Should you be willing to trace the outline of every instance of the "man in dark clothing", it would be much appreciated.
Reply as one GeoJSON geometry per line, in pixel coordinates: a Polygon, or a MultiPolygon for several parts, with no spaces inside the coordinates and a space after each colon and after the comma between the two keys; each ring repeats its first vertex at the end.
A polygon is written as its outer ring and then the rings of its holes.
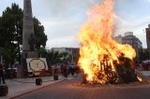
{"type": "Polygon", "coordinates": [[[3,66],[0,62],[0,85],[1,83],[1,79],[3,83],[4,84],[5,84],[5,80],[4,75],[3,66]]]}

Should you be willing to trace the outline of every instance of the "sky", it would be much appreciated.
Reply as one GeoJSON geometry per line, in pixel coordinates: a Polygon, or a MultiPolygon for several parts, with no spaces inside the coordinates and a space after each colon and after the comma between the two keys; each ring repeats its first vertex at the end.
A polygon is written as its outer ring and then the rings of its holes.
{"type": "MultiPolygon", "coordinates": [[[[34,16],[39,19],[41,23],[45,28],[45,33],[48,37],[48,40],[46,46],[49,49],[53,47],[79,47],[79,41],[77,40],[77,36],[80,30],[82,25],[86,22],[87,18],[86,11],[97,4],[98,4],[103,0],[31,0],[32,2],[32,8],[33,16],[34,16]]],[[[133,32],[133,34],[144,44],[142,44],[145,49],[146,47],[146,37],[145,28],[147,28],[150,23],[150,0],[114,0],[114,11],[116,15],[115,21],[116,23],[116,28],[115,35],[124,35],[125,32],[133,32]]],[[[1,17],[2,13],[6,8],[6,7],[10,7],[12,3],[15,3],[19,5],[19,7],[23,9],[23,0],[0,0],[0,15],[1,17]]]]}

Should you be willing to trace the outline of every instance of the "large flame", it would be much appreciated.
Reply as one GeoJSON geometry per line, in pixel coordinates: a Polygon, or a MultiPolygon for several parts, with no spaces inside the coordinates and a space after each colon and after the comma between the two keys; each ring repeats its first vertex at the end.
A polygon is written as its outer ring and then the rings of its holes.
{"type": "MultiPolygon", "coordinates": [[[[105,59],[107,59],[107,62],[111,65],[114,72],[115,70],[113,62],[116,59],[118,63],[118,57],[122,54],[126,57],[132,60],[135,56],[136,56],[135,51],[130,45],[122,45],[114,41],[111,37],[114,30],[114,22],[113,24],[115,14],[113,11],[113,1],[111,0],[104,0],[102,4],[101,5],[97,5],[89,10],[88,9],[87,16],[88,14],[88,19],[87,23],[85,23],[81,29],[81,31],[79,34],[79,39],[81,44],[80,51],[80,57],[78,63],[81,68],[87,76],[86,80],[87,79],[89,81],[97,80],[98,82],[103,83],[102,79],[97,79],[96,75],[95,75],[100,69],[102,65],[101,61],[102,62],[105,59]]],[[[105,75],[106,74],[102,75],[105,76],[105,75]]],[[[105,71],[100,71],[103,72],[105,71]]]]}

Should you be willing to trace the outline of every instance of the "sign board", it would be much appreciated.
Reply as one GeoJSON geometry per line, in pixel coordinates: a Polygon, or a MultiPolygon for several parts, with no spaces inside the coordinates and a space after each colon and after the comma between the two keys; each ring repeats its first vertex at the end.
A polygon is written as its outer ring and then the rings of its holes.
{"type": "Polygon", "coordinates": [[[48,70],[48,66],[45,58],[28,58],[26,59],[28,72],[36,72],[44,70],[42,69],[48,70]]]}

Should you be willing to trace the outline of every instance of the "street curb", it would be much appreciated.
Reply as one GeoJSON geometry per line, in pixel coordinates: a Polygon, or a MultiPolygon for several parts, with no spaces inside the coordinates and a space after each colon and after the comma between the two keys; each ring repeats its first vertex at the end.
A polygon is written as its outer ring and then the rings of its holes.
{"type": "Polygon", "coordinates": [[[144,76],[144,74],[142,72],[138,71],[137,73],[137,77],[142,81],[146,81],[150,82],[150,77],[148,76],[144,76]]]}
{"type": "Polygon", "coordinates": [[[22,93],[15,96],[10,97],[9,99],[14,99],[22,96],[26,94],[28,94],[35,91],[39,90],[48,86],[50,86],[57,83],[62,81],[66,79],[62,79],[60,80],[59,80],[47,85],[44,85],[38,88],[32,89],[28,91],[26,91],[22,93]]]}

